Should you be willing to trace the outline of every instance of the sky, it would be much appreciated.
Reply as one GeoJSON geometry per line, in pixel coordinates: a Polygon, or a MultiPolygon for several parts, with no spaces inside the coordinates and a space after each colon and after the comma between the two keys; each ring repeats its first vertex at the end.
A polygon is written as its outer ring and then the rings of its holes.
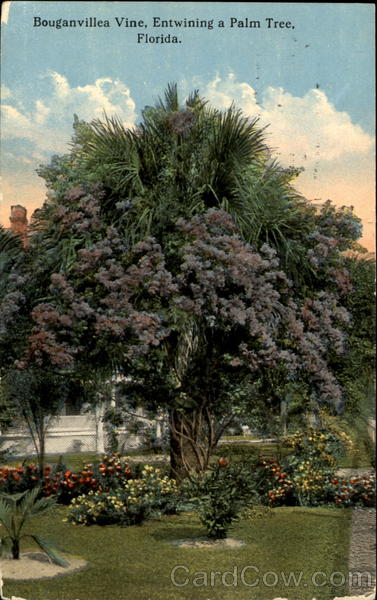
{"type": "Polygon", "coordinates": [[[39,165],[48,163],[52,155],[68,153],[74,114],[87,121],[116,113],[129,128],[139,122],[142,109],[147,105],[153,105],[170,82],[176,82],[182,101],[195,88],[214,106],[225,109],[233,103],[251,118],[258,117],[261,126],[266,126],[266,142],[282,165],[304,168],[294,186],[315,204],[330,199],[337,205],[353,206],[363,221],[364,233],[361,243],[370,251],[374,251],[375,209],[374,153],[375,149],[374,44],[374,7],[373,3],[193,2],[117,2],[11,1],[2,4],[2,45],[1,113],[2,127],[0,223],[9,226],[10,205],[21,204],[27,208],[29,217],[43,202],[46,192],[43,180],[35,173],[39,165]]]}

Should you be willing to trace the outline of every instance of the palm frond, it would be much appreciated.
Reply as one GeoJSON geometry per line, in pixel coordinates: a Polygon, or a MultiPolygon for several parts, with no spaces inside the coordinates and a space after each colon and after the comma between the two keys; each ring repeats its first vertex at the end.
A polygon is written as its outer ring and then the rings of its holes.
{"type": "Polygon", "coordinates": [[[40,492],[40,488],[35,488],[32,490],[30,490],[30,494],[23,499],[20,505],[20,512],[25,516],[25,520],[30,519],[45,513],[49,511],[55,506],[56,502],[55,498],[48,498],[44,497],[37,499],[38,495],[40,492]]]}
{"type": "Polygon", "coordinates": [[[164,94],[164,101],[159,99],[157,106],[165,112],[167,113],[174,112],[179,110],[179,104],[178,97],[177,84],[175,83],[168,84],[164,94]]]}
{"type": "Polygon", "coordinates": [[[9,535],[11,535],[12,523],[12,512],[13,514],[12,508],[9,502],[6,502],[6,500],[2,498],[0,498],[0,524],[2,524],[6,530],[9,535]]]}
{"type": "Polygon", "coordinates": [[[69,563],[66,559],[60,556],[56,553],[56,549],[44,538],[36,535],[29,535],[37,544],[47,555],[52,562],[57,565],[63,567],[68,567],[69,563]]]}
{"type": "Polygon", "coordinates": [[[0,557],[7,558],[11,555],[11,537],[8,536],[0,538],[0,557]]]}
{"type": "Polygon", "coordinates": [[[16,234],[12,231],[7,229],[2,225],[0,225],[0,256],[4,253],[10,256],[15,256],[23,249],[22,242],[20,236],[16,234]]]}

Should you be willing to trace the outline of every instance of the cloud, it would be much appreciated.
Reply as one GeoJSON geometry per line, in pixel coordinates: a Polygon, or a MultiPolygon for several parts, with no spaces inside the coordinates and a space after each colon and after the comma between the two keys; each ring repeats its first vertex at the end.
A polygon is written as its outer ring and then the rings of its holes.
{"type": "Polygon", "coordinates": [[[337,205],[355,206],[355,213],[363,219],[364,233],[362,240],[371,250],[374,246],[374,227],[375,223],[374,208],[375,183],[374,178],[374,138],[352,121],[348,113],[336,109],[323,90],[311,89],[301,97],[294,96],[282,88],[269,87],[264,92],[259,103],[257,102],[255,90],[246,82],[239,82],[234,74],[230,73],[225,77],[216,76],[212,81],[203,85],[195,80],[195,87],[199,87],[202,94],[210,103],[221,109],[227,108],[233,103],[251,118],[258,117],[260,126],[266,126],[266,142],[282,165],[289,166],[303,167],[304,171],[295,182],[295,187],[310,200],[319,201],[330,199],[337,205]]]}
{"type": "Polygon", "coordinates": [[[134,123],[136,118],[135,105],[128,87],[119,80],[108,78],[99,78],[94,83],[83,86],[71,87],[67,78],[57,72],[51,72],[46,75],[50,89],[49,94],[35,101],[31,110],[27,111],[19,101],[13,97],[12,91],[8,89],[4,99],[8,102],[1,107],[2,113],[2,120],[3,140],[27,139],[32,142],[37,150],[47,154],[65,152],[72,133],[73,114],[77,114],[79,118],[88,121],[103,116],[104,111],[109,115],[117,114],[127,127],[131,127],[134,123]]]}
{"type": "Polygon", "coordinates": [[[360,127],[352,122],[348,113],[336,110],[322,90],[312,88],[302,97],[294,96],[282,88],[269,87],[264,91],[261,101],[257,103],[255,90],[249,83],[238,82],[234,74],[230,73],[225,79],[217,76],[203,88],[203,94],[212,104],[222,109],[229,107],[233,102],[249,117],[259,117],[261,126],[268,126],[266,133],[268,145],[274,149],[276,154],[282,162],[292,164],[313,164],[322,161],[329,161],[348,154],[367,154],[373,147],[374,139],[360,127]]]}
{"type": "Polygon", "coordinates": [[[20,203],[26,207],[30,216],[34,209],[42,204],[46,191],[43,181],[37,176],[35,169],[42,163],[47,163],[54,152],[60,154],[68,151],[68,145],[73,132],[72,126],[74,113],[82,120],[90,121],[96,118],[102,118],[104,110],[109,116],[117,114],[126,127],[132,127],[136,120],[135,104],[129,88],[120,80],[109,78],[98,78],[94,83],[81,86],[72,86],[64,75],[54,72],[50,72],[42,77],[47,83],[48,92],[41,97],[32,100],[28,110],[25,107],[28,101],[15,90],[3,87],[2,94],[4,104],[1,108],[2,116],[2,153],[1,157],[3,177],[2,194],[0,201],[0,222],[8,226],[10,205],[20,203]]]}

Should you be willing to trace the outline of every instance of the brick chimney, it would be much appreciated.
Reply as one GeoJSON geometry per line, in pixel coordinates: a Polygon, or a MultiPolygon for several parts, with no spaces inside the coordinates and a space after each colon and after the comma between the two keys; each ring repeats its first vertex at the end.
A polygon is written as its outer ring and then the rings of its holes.
{"type": "Polygon", "coordinates": [[[27,234],[28,230],[27,211],[23,206],[19,205],[11,205],[11,211],[10,220],[11,224],[10,229],[15,233],[21,237],[24,248],[27,244],[27,234]]]}

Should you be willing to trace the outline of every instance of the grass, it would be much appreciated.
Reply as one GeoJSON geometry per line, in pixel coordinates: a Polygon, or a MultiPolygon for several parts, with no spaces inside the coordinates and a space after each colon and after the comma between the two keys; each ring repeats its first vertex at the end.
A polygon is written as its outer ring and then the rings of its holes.
{"type": "Polygon", "coordinates": [[[90,567],[78,573],[50,580],[29,582],[5,582],[4,593],[9,596],[13,595],[41,600],[126,600],[131,597],[141,600],[232,600],[236,592],[239,600],[270,600],[278,596],[292,600],[328,600],[335,595],[344,595],[347,591],[346,586],[334,587],[327,583],[318,587],[313,586],[311,579],[314,573],[323,572],[319,577],[320,584],[334,572],[347,573],[347,562],[350,528],[350,511],[346,509],[302,508],[275,508],[270,516],[239,521],[230,535],[247,543],[242,548],[234,550],[179,548],[171,543],[176,540],[201,536],[205,534],[195,515],[188,513],[148,521],[144,525],[125,528],[114,526],[76,526],[62,522],[68,508],[59,506],[54,514],[42,517],[35,521],[35,528],[38,533],[54,540],[63,551],[89,560],[90,567]],[[302,570],[302,585],[285,587],[282,583],[282,572],[287,578],[290,570],[298,576],[302,570]],[[177,569],[176,583],[185,583],[186,576],[190,583],[176,588],[171,581],[172,568],[182,564],[187,570],[177,569]],[[211,585],[210,572],[218,572],[211,585]],[[271,572],[278,575],[278,585],[271,585],[276,578],[271,572]],[[240,577],[244,568],[244,582],[240,577]],[[208,586],[204,585],[206,576],[208,586]],[[229,585],[236,582],[238,586],[229,585]]]}

